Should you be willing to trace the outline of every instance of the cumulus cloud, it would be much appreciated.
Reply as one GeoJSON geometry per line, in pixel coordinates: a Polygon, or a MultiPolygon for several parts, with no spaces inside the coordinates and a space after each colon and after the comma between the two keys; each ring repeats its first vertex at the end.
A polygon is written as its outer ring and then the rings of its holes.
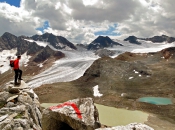
{"type": "Polygon", "coordinates": [[[130,15],[130,14],[134,13],[136,6],[137,8],[138,2],[125,0],[107,0],[102,2],[100,0],[93,5],[89,5],[89,6],[84,5],[82,1],[80,0],[75,1],[77,2],[72,1],[71,3],[70,1],[70,7],[73,9],[72,14],[72,15],[74,19],[83,20],[90,20],[96,22],[101,22],[107,20],[111,22],[120,22],[127,19],[130,15]]]}
{"type": "Polygon", "coordinates": [[[175,19],[174,8],[175,0],[166,0],[166,2],[161,0],[48,0],[21,0],[20,7],[12,6],[6,3],[0,3],[0,23],[4,26],[0,26],[0,36],[5,32],[9,32],[14,34],[18,36],[21,35],[27,35],[29,36],[37,34],[42,34],[43,32],[47,32],[63,36],[69,40],[74,43],[89,43],[97,37],[95,34],[100,34],[100,32],[106,32],[106,35],[117,34],[112,36],[114,38],[124,38],[130,35],[134,35],[138,37],[150,37],[155,35],[159,35],[166,34],[164,35],[174,36],[175,34],[173,26],[175,25],[175,19]],[[43,29],[43,31],[36,29],[41,28],[47,20],[49,24],[49,27],[43,29]],[[107,34],[110,30],[111,26],[114,33],[107,34]]]}
{"type": "Polygon", "coordinates": [[[36,21],[32,19],[31,18],[31,13],[27,11],[17,7],[9,5],[10,4],[4,3],[0,3],[0,24],[1,24],[0,28],[1,32],[0,33],[3,34],[5,32],[10,32],[17,35],[20,34],[25,34],[30,35],[31,33],[35,33],[35,30],[30,30],[30,28],[34,28],[36,24],[36,21]]]}
{"type": "Polygon", "coordinates": [[[135,11],[135,13],[127,20],[120,23],[120,27],[119,28],[120,32],[124,35],[127,35],[127,33],[130,35],[135,35],[141,37],[150,37],[155,35],[159,35],[166,34],[164,35],[174,36],[175,34],[173,31],[174,29],[172,28],[175,21],[174,8],[173,10],[172,4],[175,1],[169,0],[165,2],[160,0],[139,0],[140,4],[135,11]]]}

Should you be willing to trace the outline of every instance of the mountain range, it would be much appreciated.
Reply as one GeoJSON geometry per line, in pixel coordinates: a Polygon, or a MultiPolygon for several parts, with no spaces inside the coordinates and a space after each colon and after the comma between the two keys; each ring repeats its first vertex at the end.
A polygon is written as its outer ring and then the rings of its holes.
{"type": "MultiPolygon", "coordinates": [[[[65,57],[65,55],[63,51],[60,50],[76,50],[84,47],[83,51],[89,50],[94,51],[95,54],[101,57],[107,56],[111,56],[115,54],[115,52],[107,49],[108,48],[118,47],[122,47],[124,45],[123,44],[115,40],[110,39],[108,36],[99,36],[90,43],[86,45],[80,44],[75,45],[62,36],[56,36],[52,34],[48,33],[46,33],[42,35],[34,35],[30,37],[24,36],[20,36],[18,37],[10,33],[6,32],[0,37],[0,51],[5,50],[10,50],[17,47],[17,51],[16,55],[21,55],[25,53],[33,57],[29,60],[32,62],[40,63],[51,57],[55,59],[59,59],[65,57]],[[37,43],[40,42],[45,44],[44,46],[37,43]],[[59,50],[54,50],[57,49],[59,50]]],[[[143,44],[141,41],[149,41],[153,43],[160,43],[164,42],[167,43],[171,43],[175,41],[175,38],[166,36],[167,35],[164,35],[160,36],[156,36],[149,38],[138,38],[135,36],[129,36],[128,38],[124,39],[124,41],[128,41],[128,43],[140,45],[143,44]]],[[[146,44],[150,44],[148,43],[143,43],[146,44]]]]}
{"type": "MultiPolygon", "coordinates": [[[[89,50],[95,51],[95,54],[100,56],[100,57],[113,55],[115,53],[112,51],[107,50],[104,48],[111,48],[115,46],[123,46],[122,44],[111,39],[107,36],[99,36],[94,40],[90,43],[86,45],[80,44],[75,45],[62,36],[56,36],[52,34],[48,33],[46,33],[42,35],[34,35],[30,37],[24,36],[20,36],[18,37],[10,33],[6,32],[0,37],[0,51],[5,50],[10,50],[17,47],[17,51],[16,55],[21,55],[25,53],[32,56],[32,61],[36,62],[36,63],[44,61],[50,57],[54,57],[57,59],[64,57],[66,55],[60,50],[77,50],[77,48],[83,48],[89,50]],[[36,42],[42,42],[46,44],[45,46],[41,46],[36,42]],[[59,49],[56,51],[52,48],[59,49]]],[[[163,42],[167,43],[171,43],[175,41],[175,38],[166,36],[167,35],[163,35],[161,36],[155,36],[151,38],[138,38],[135,36],[129,36],[128,38],[124,39],[124,41],[128,41],[130,43],[139,45],[143,44],[138,40],[146,41],[150,41],[154,43],[159,43],[163,42]]]]}
{"type": "Polygon", "coordinates": [[[74,50],[78,49],[74,46],[74,44],[70,42],[65,38],[61,36],[56,36],[52,34],[46,33],[42,35],[35,35],[31,37],[30,38],[36,41],[41,41],[46,42],[53,46],[54,48],[59,49],[65,49],[70,50],[74,49],[74,50]]]}
{"type": "Polygon", "coordinates": [[[39,45],[34,41],[28,41],[27,39],[39,41],[44,41],[49,42],[51,46],[57,48],[65,49],[66,47],[70,49],[76,49],[76,47],[66,39],[60,36],[60,37],[55,36],[47,33],[40,36],[39,35],[35,35],[31,37],[21,36],[18,37],[14,35],[7,32],[0,37],[0,51],[5,50],[10,50],[16,48],[17,48],[17,52],[16,55],[21,55],[25,53],[27,53],[27,55],[30,55],[34,57],[32,58],[34,62],[42,62],[48,58],[52,56],[56,58],[56,59],[64,57],[64,54],[60,51],[55,51],[49,47],[49,45],[48,45],[45,47],[39,45]],[[61,45],[61,41],[63,43],[65,44],[61,45]],[[61,46],[63,47],[61,48],[60,46],[61,46]],[[46,40],[47,38],[47,41],[46,40]],[[51,41],[53,42],[50,42],[51,41]]]}
{"type": "Polygon", "coordinates": [[[137,40],[150,41],[154,43],[163,43],[161,42],[171,43],[175,41],[175,38],[173,37],[171,37],[164,35],[160,36],[156,36],[149,38],[138,38],[134,36],[130,36],[127,38],[123,40],[126,41],[130,41],[128,42],[140,45],[142,43],[137,40]]]}
{"type": "MultiPolygon", "coordinates": [[[[88,50],[96,50],[110,47],[117,46],[122,46],[122,44],[115,41],[111,39],[107,36],[99,36],[93,41],[87,45],[83,45],[79,44],[75,45],[69,41],[65,38],[61,36],[56,36],[52,34],[48,33],[46,33],[42,35],[34,35],[30,37],[24,36],[20,36],[18,37],[10,33],[6,32],[0,37],[0,51],[5,50],[9,50],[13,48],[17,48],[18,50],[17,55],[27,52],[28,55],[33,55],[44,47],[37,45],[36,41],[44,42],[53,47],[57,49],[64,50],[76,50],[77,48],[76,46],[82,47],[87,49],[88,50]],[[27,40],[33,40],[32,42],[27,40]]],[[[150,41],[154,43],[163,43],[161,42],[171,43],[175,41],[175,38],[173,37],[169,37],[165,35],[161,35],[163,36],[156,36],[149,38],[139,38],[135,36],[129,36],[128,38],[124,39],[124,41],[128,41],[129,43],[136,44],[140,45],[142,43],[137,40],[148,41],[150,41]]]]}

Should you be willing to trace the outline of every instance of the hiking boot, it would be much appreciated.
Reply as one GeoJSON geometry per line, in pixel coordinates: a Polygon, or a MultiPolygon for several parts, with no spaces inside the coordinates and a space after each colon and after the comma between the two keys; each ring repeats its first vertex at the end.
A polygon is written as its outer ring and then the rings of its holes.
{"type": "Polygon", "coordinates": [[[21,78],[17,79],[20,80],[24,80],[21,78]]]}
{"type": "Polygon", "coordinates": [[[20,83],[14,83],[14,85],[20,85],[20,83]]]}

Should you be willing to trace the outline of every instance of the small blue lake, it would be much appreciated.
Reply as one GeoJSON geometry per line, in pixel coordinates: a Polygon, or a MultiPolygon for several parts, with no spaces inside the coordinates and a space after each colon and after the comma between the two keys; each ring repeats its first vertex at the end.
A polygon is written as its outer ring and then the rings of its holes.
{"type": "Polygon", "coordinates": [[[156,97],[141,97],[143,98],[139,98],[138,101],[143,102],[144,102],[157,105],[164,105],[173,104],[170,98],[156,97]]]}

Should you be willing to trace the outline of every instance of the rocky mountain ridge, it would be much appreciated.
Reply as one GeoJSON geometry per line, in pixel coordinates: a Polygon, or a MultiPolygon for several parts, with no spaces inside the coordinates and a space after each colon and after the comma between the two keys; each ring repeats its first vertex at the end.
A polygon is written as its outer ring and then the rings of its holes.
{"type": "Polygon", "coordinates": [[[41,125],[42,114],[41,111],[41,107],[37,96],[32,89],[31,89],[22,81],[20,86],[15,86],[14,87],[13,82],[6,83],[3,87],[4,91],[1,91],[0,94],[0,129],[3,130],[42,130],[41,125]]]}
{"type": "Polygon", "coordinates": [[[22,36],[18,37],[14,35],[7,32],[0,37],[0,45],[1,51],[4,50],[10,50],[14,48],[17,48],[17,52],[16,55],[21,55],[25,53],[28,55],[33,56],[32,61],[37,62],[42,62],[48,58],[52,56],[56,58],[57,59],[61,58],[65,56],[62,52],[58,51],[51,50],[49,46],[46,47],[40,46],[35,42],[30,42],[24,39],[28,37],[22,36]]]}
{"type": "Polygon", "coordinates": [[[175,42],[175,38],[173,37],[171,37],[164,35],[160,36],[156,36],[149,38],[139,38],[135,36],[130,36],[127,38],[123,40],[125,41],[129,41],[131,43],[140,45],[142,43],[137,41],[139,40],[148,41],[150,41],[154,43],[160,43],[164,42],[169,43],[175,42]]]}
{"type": "Polygon", "coordinates": [[[31,37],[30,38],[36,41],[42,41],[47,42],[55,48],[58,49],[73,50],[71,49],[75,50],[77,49],[74,45],[74,44],[70,42],[65,38],[61,36],[56,36],[52,34],[48,33],[46,33],[42,35],[35,35],[31,37]]]}
{"type": "MultiPolygon", "coordinates": [[[[18,54],[22,54],[28,50],[29,46],[36,46],[31,48],[33,49],[28,51],[30,51],[30,54],[36,52],[37,52],[43,48],[43,47],[40,46],[36,47],[37,46],[35,42],[30,42],[25,40],[25,39],[29,39],[31,40],[45,42],[57,49],[70,50],[75,50],[78,48],[76,47],[83,48],[89,50],[96,50],[105,48],[110,47],[117,46],[117,45],[121,46],[123,45],[119,43],[112,40],[107,36],[99,36],[93,41],[89,44],[87,45],[83,45],[79,44],[75,45],[69,41],[65,38],[61,36],[56,36],[50,33],[46,33],[42,35],[34,35],[30,37],[24,36],[20,36],[18,37],[14,35],[7,32],[0,37],[0,51],[7,49],[8,50],[17,47],[18,51],[18,54]]],[[[160,43],[164,42],[171,43],[175,41],[175,38],[164,35],[161,36],[156,36],[149,38],[139,38],[135,36],[129,36],[128,38],[124,39],[124,41],[128,41],[133,44],[137,44],[140,45],[143,44],[139,41],[137,40],[150,41],[154,43],[160,43]]]]}
{"type": "Polygon", "coordinates": [[[102,49],[106,47],[113,47],[114,45],[118,46],[116,45],[122,46],[122,44],[115,42],[108,37],[109,36],[103,37],[105,36],[100,36],[98,37],[88,45],[87,49],[90,50],[95,50],[102,49]]]}
{"type": "Polygon", "coordinates": [[[137,41],[138,38],[134,36],[129,36],[128,38],[124,39],[124,41],[128,41],[133,44],[137,44],[140,45],[141,43],[137,41]]]}
{"type": "Polygon", "coordinates": [[[7,32],[3,34],[0,38],[0,45],[1,51],[4,50],[9,50],[15,48],[17,48],[17,55],[21,55],[25,53],[26,51],[27,53],[28,54],[32,55],[36,54],[36,52],[40,51],[40,50],[44,48],[40,46],[39,46],[34,42],[29,42],[20,37],[18,37],[14,35],[7,32]]]}
{"type": "Polygon", "coordinates": [[[140,38],[141,40],[152,41],[154,43],[160,43],[164,42],[171,43],[175,41],[175,38],[173,37],[171,37],[164,35],[160,36],[156,36],[149,38],[140,38]]]}

